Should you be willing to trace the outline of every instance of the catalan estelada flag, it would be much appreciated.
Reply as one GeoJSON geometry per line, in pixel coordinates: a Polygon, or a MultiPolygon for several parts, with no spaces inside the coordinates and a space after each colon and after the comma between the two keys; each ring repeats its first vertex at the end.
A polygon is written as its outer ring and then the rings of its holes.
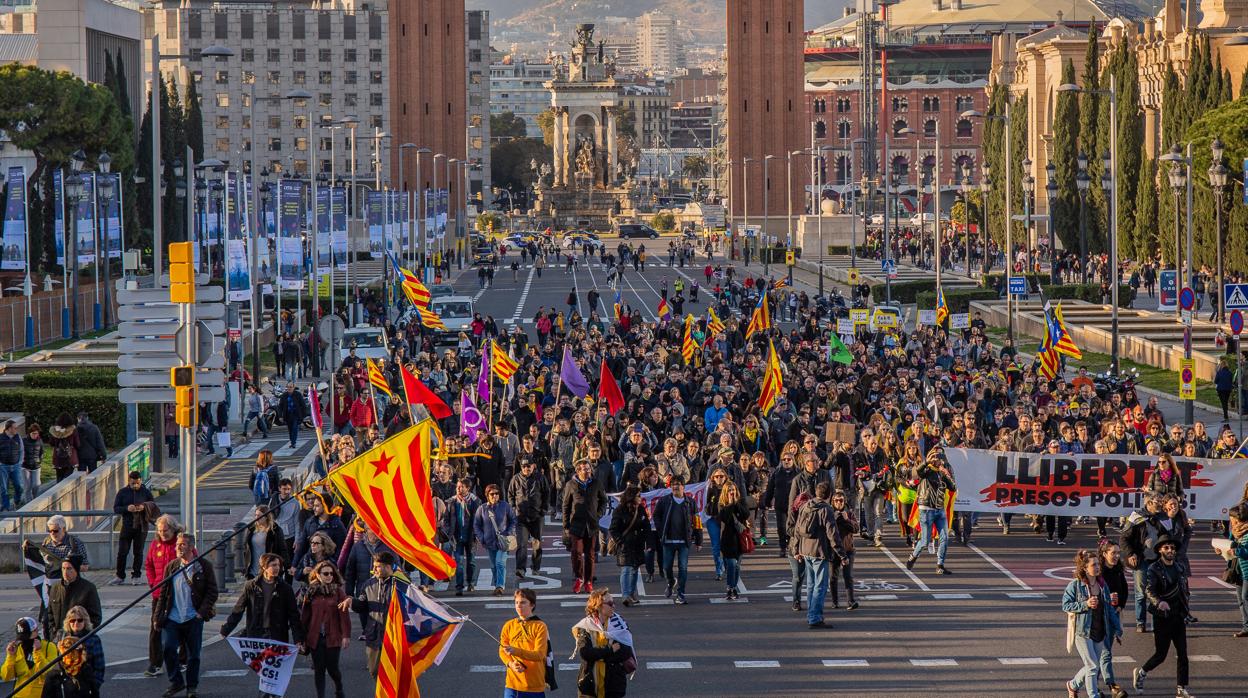
{"type": "Polygon", "coordinates": [[[1075,344],[1064,322],[1060,301],[1053,310],[1048,322],[1051,339],[1051,345],[1057,353],[1066,355],[1078,360],[1082,359],[1082,354],[1080,350],[1075,344]]]}
{"type": "Polygon", "coordinates": [[[656,312],[659,321],[670,321],[671,317],[671,311],[666,299],[661,297],[656,312]]]}
{"type": "Polygon", "coordinates": [[[440,664],[462,625],[463,617],[453,614],[440,604],[419,591],[416,585],[398,583],[393,586],[379,661],[375,697],[380,698],[418,698],[420,694],[416,679],[433,665],[440,664]]]}
{"type": "Polygon", "coordinates": [[[334,490],[387,546],[403,559],[436,580],[448,579],[456,569],[455,561],[435,544],[436,524],[430,482],[429,440],[431,436],[430,422],[424,421],[404,430],[331,472],[326,479],[334,490]]]}
{"type": "Polygon", "coordinates": [[[518,369],[518,363],[514,360],[498,345],[496,341],[491,340],[491,371],[502,383],[507,383],[518,369]]]}
{"type": "Polygon", "coordinates": [[[707,332],[707,338],[708,342],[716,335],[724,331],[725,327],[724,323],[720,320],[712,308],[708,308],[706,320],[707,332]]]}
{"type": "Polygon", "coordinates": [[[937,291],[936,316],[936,322],[938,326],[943,326],[949,315],[949,311],[942,289],[938,286],[937,291]]]}
{"type": "Polygon", "coordinates": [[[693,315],[687,315],[685,319],[681,349],[682,356],[686,365],[691,365],[697,348],[696,344],[693,339],[693,335],[692,331],[693,325],[693,315]]]}
{"type": "Polygon", "coordinates": [[[769,352],[761,386],[758,404],[764,415],[768,414],[774,407],[783,387],[783,376],[778,356],[773,343],[769,341],[769,352]]]}
{"type": "Polygon", "coordinates": [[[761,332],[772,328],[773,326],[770,315],[768,302],[766,293],[761,293],[756,307],[752,313],[751,318],[746,330],[746,340],[750,339],[755,333],[761,332]]]}
{"type": "Polygon", "coordinates": [[[388,397],[393,396],[388,381],[382,372],[378,364],[371,359],[366,359],[367,365],[367,374],[369,383],[377,390],[382,392],[388,397]]]}

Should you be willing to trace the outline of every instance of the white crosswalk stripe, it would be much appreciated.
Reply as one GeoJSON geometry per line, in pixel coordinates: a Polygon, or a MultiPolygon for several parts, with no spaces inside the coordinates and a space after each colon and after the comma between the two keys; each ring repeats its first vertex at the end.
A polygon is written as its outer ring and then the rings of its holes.
{"type": "Polygon", "coordinates": [[[650,661],[646,663],[647,670],[668,670],[689,669],[693,668],[691,662],[685,661],[650,661]]]}
{"type": "Polygon", "coordinates": [[[737,669],[738,668],[778,668],[780,665],[779,661],[773,660],[738,660],[733,662],[737,669]]]}
{"type": "Polygon", "coordinates": [[[930,659],[911,659],[910,662],[913,666],[922,667],[957,666],[958,664],[956,659],[948,658],[932,658],[930,659]]]}
{"type": "Polygon", "coordinates": [[[1044,658],[1038,657],[1003,657],[997,659],[1001,664],[1009,666],[1018,665],[1046,665],[1049,663],[1044,658]]]}
{"type": "Polygon", "coordinates": [[[870,665],[867,659],[823,659],[822,664],[826,667],[844,668],[853,667],[866,667],[870,665]]]}

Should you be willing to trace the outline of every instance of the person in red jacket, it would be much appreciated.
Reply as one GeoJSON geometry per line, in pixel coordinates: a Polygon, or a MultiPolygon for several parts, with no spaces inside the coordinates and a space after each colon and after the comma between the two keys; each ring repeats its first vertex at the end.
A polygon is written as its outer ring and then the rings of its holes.
{"type": "Polygon", "coordinates": [[[156,520],[156,536],[149,545],[144,562],[147,581],[152,590],[152,622],[149,626],[149,664],[144,674],[150,677],[159,676],[163,662],[163,648],[161,638],[161,631],[156,629],[157,602],[162,592],[160,583],[164,580],[167,565],[177,558],[176,545],[177,534],[181,532],[181,527],[173,516],[165,513],[156,520]]]}
{"type": "Polygon", "coordinates": [[[307,594],[302,604],[301,619],[304,628],[309,629],[302,647],[311,657],[314,670],[314,680],[317,698],[325,698],[326,674],[334,681],[336,698],[343,698],[344,690],[339,665],[340,653],[348,647],[351,630],[351,623],[347,605],[342,604],[349,599],[344,590],[344,583],[338,569],[332,561],[325,560],[316,564],[308,578],[307,594]]]}
{"type": "Polygon", "coordinates": [[[367,392],[362,391],[357,393],[355,401],[352,403],[350,411],[350,421],[354,428],[357,434],[365,432],[376,421],[373,401],[367,392]]]}

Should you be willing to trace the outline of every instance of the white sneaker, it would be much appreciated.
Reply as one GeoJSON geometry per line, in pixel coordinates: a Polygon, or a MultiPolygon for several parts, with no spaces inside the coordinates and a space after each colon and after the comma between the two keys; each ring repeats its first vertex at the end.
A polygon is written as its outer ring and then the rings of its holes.
{"type": "Polygon", "coordinates": [[[1176,698],[1193,698],[1192,694],[1183,686],[1178,686],[1176,692],[1176,698]]]}
{"type": "Polygon", "coordinates": [[[106,583],[109,586],[119,586],[125,584],[125,580],[119,577],[115,577],[106,583]]]}

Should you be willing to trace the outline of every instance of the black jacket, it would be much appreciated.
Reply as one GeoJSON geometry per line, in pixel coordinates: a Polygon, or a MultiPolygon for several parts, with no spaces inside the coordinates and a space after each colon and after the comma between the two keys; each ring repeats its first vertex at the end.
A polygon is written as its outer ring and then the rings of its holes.
{"type": "Polygon", "coordinates": [[[62,628],[64,619],[69,610],[76,606],[82,605],[87,611],[93,627],[97,627],[102,621],[102,612],[99,594],[95,585],[80,575],[75,581],[67,585],[58,580],[49,584],[49,619],[51,627],[58,629],[62,628]]]}
{"type": "MultiPolygon", "coordinates": [[[[199,617],[206,622],[215,617],[218,588],[212,566],[205,559],[195,563],[195,569],[189,581],[192,603],[199,617]]],[[[160,595],[155,602],[153,614],[153,625],[158,630],[163,628],[172,609],[175,595],[172,589],[174,579],[172,575],[183,567],[181,559],[175,559],[166,566],[165,573],[167,580],[164,584],[160,595]]]]}
{"type": "Polygon", "coordinates": [[[529,522],[541,520],[546,512],[546,503],[549,499],[550,486],[544,475],[539,471],[535,469],[532,475],[528,476],[521,474],[515,475],[510,482],[507,497],[507,501],[515,512],[518,519],[523,522],[529,522]]]}
{"type": "Polygon", "coordinates": [[[584,483],[574,478],[566,482],[562,495],[562,503],[563,527],[574,536],[580,538],[589,538],[598,532],[598,522],[606,503],[606,495],[598,480],[592,479],[584,483]]]}
{"type": "Polygon", "coordinates": [[[106,447],[101,433],[98,427],[89,420],[83,420],[78,423],[79,444],[77,449],[80,468],[92,469],[106,458],[106,447]]]}
{"type": "Polygon", "coordinates": [[[828,471],[817,468],[812,475],[802,468],[793,479],[789,489],[787,501],[790,507],[795,500],[803,493],[814,496],[816,486],[822,482],[828,482],[831,486],[831,477],[828,471]]]}
{"type": "Polygon", "coordinates": [[[84,663],[80,668],[76,676],[71,676],[64,672],[60,665],[55,666],[47,672],[40,698],[99,698],[100,694],[92,666],[88,663],[84,663]]]}
{"type": "Polygon", "coordinates": [[[132,512],[127,509],[128,506],[154,501],[154,498],[146,486],[141,486],[137,491],[128,486],[118,491],[115,497],[113,509],[115,513],[120,515],[122,520],[122,530],[142,529],[145,533],[150,523],[145,514],[132,512]]]}
{"type": "Polygon", "coordinates": [[[645,563],[645,546],[651,530],[650,520],[644,508],[637,509],[618,505],[613,513],[609,531],[611,540],[615,542],[615,553],[619,567],[637,567],[645,563]]]}
{"type": "Polygon", "coordinates": [[[773,470],[764,493],[762,503],[763,507],[773,507],[775,511],[786,514],[789,506],[792,483],[802,471],[795,467],[789,468],[781,466],[773,470]]]}
{"type": "Polygon", "coordinates": [[[1169,566],[1159,560],[1150,566],[1145,576],[1144,593],[1148,603],[1148,610],[1159,618],[1176,619],[1180,622],[1187,615],[1189,594],[1186,579],[1180,566],[1177,561],[1169,566]],[[1169,611],[1162,611],[1157,607],[1162,600],[1168,604],[1169,611]]]}
{"type": "Polygon", "coordinates": [[[577,691],[579,696],[588,697],[595,697],[599,695],[596,688],[594,666],[599,661],[604,661],[606,668],[604,678],[604,695],[608,698],[620,698],[626,695],[628,678],[624,668],[624,663],[632,653],[632,648],[622,645],[619,650],[612,650],[609,644],[604,647],[595,647],[586,631],[582,629],[576,629],[576,654],[582,659],[577,682],[577,691]]]}
{"type": "Polygon", "coordinates": [[[227,636],[237,627],[245,611],[247,615],[247,623],[243,632],[243,636],[289,642],[292,635],[296,643],[303,641],[304,633],[292,588],[279,578],[266,616],[262,577],[256,577],[246,582],[235,605],[221,629],[222,636],[227,636]]]}

